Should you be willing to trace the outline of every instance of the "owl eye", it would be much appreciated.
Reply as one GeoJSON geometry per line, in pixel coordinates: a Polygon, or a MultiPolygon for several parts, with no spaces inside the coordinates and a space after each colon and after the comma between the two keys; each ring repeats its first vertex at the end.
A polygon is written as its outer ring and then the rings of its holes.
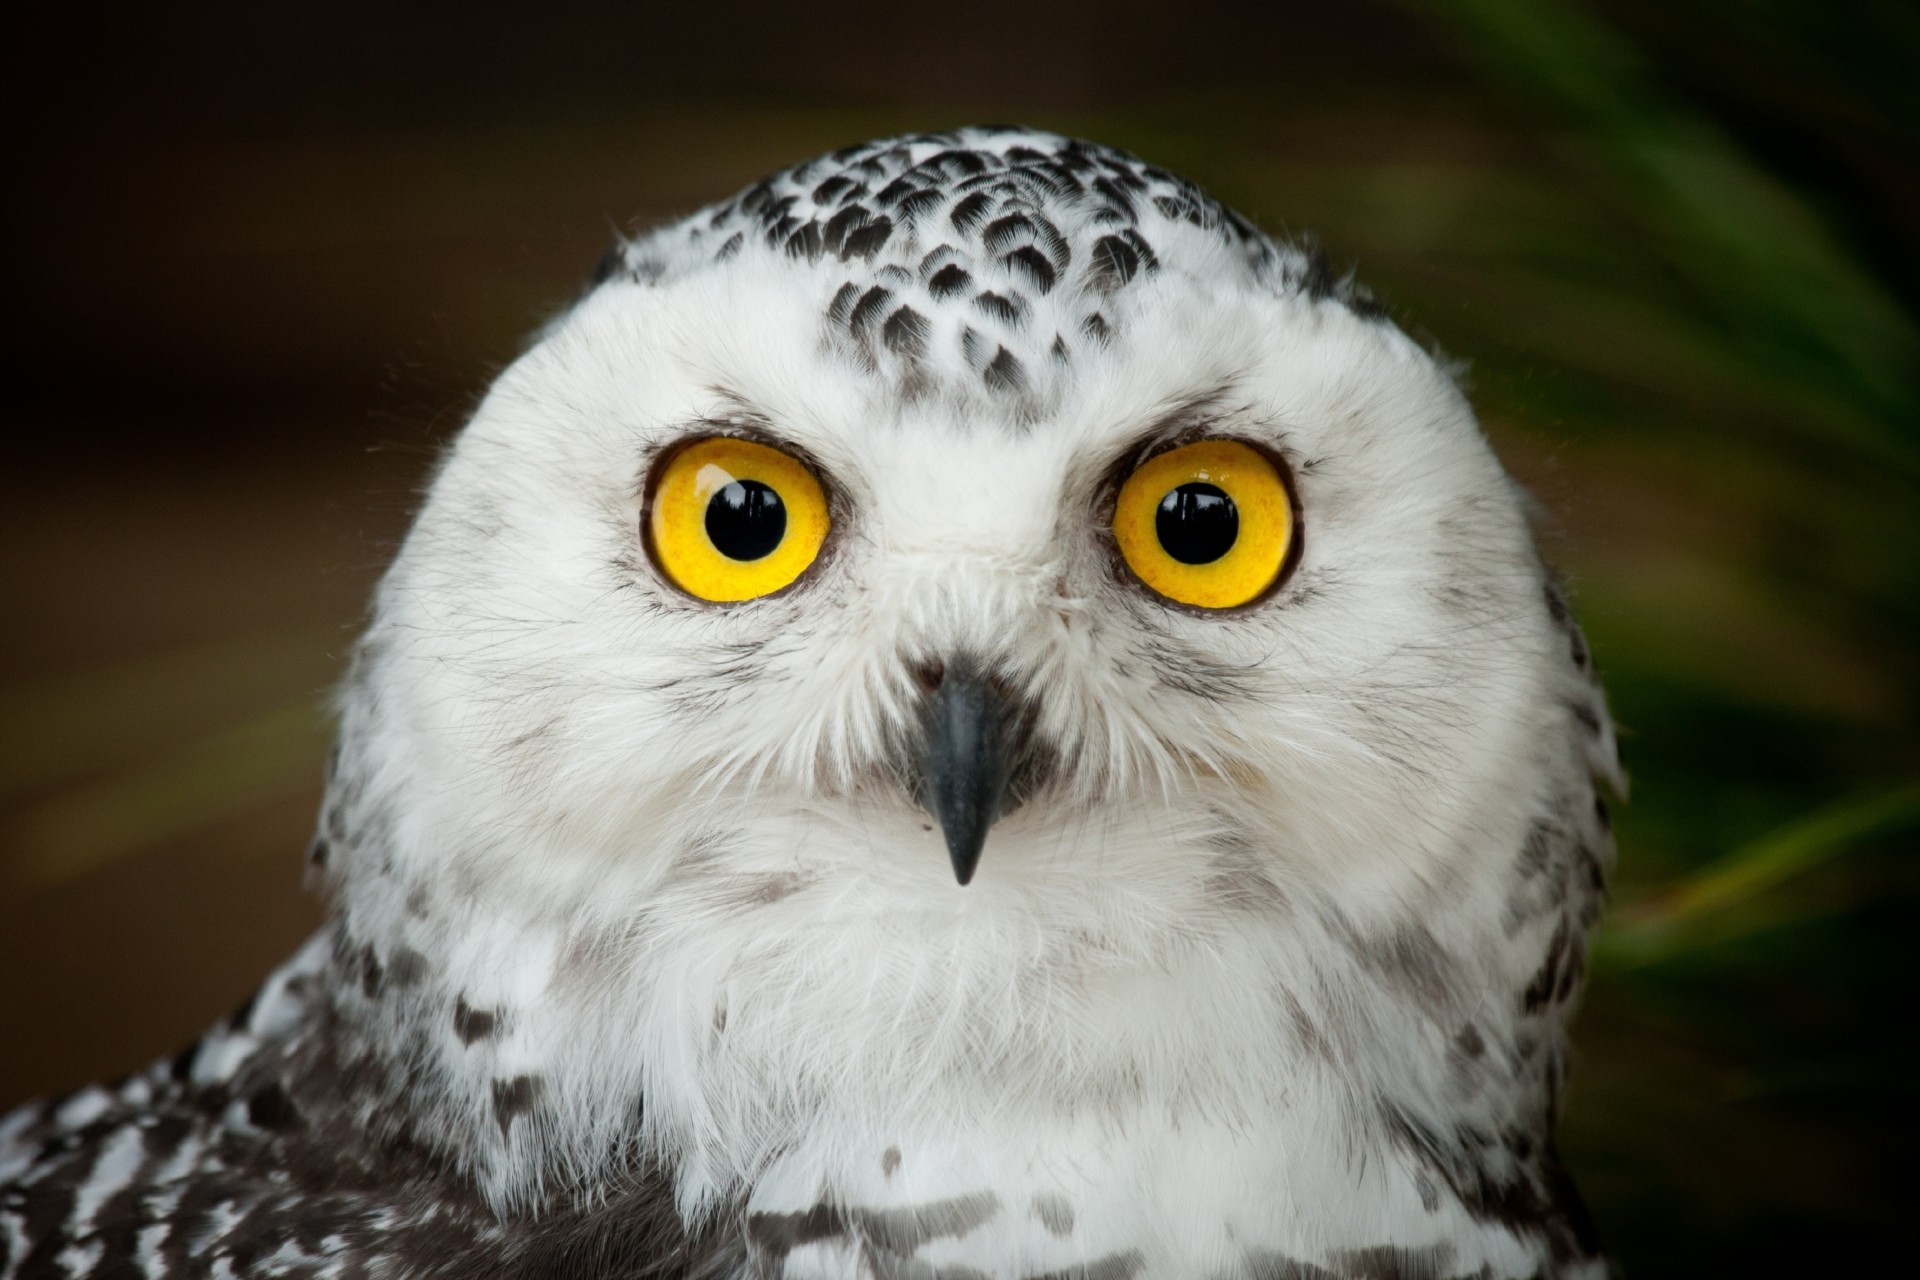
{"type": "Polygon", "coordinates": [[[767,595],[792,584],[815,560],[831,524],[824,491],[812,472],[796,458],[766,444],[728,437],[710,437],[691,442],[670,452],[654,470],[642,519],[645,543],[656,564],[677,587],[700,599],[717,602],[741,601],[767,595]]]}
{"type": "Polygon", "coordinates": [[[1240,441],[1210,438],[1150,456],[1125,479],[1116,501],[1111,527],[1126,565],[1145,586],[1169,600],[1200,609],[1226,609],[1254,602],[1275,586],[1290,563],[1298,537],[1294,497],[1278,466],[1262,451],[1240,441]]]}

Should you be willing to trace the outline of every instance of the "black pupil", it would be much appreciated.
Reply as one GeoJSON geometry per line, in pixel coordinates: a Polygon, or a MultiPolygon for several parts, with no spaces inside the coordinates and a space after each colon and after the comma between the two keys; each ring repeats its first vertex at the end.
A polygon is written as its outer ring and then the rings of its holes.
{"type": "Polygon", "coordinates": [[[1156,514],[1156,533],[1163,548],[1173,559],[1185,564],[1196,565],[1217,561],[1229,552],[1237,539],[1239,522],[1237,507],[1231,498],[1218,487],[1204,483],[1186,483],[1168,492],[1162,500],[1156,514]]]}
{"type": "Polygon", "coordinates": [[[768,555],[780,545],[786,530],[787,518],[783,503],[777,491],[765,484],[755,480],[734,480],[714,493],[708,504],[705,516],[706,532],[714,547],[728,558],[739,561],[753,561],[768,555]]]}

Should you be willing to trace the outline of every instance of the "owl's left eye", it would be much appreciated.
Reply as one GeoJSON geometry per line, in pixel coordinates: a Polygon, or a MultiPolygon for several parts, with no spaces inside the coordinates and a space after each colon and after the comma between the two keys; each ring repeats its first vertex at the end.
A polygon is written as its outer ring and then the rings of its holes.
{"type": "Polygon", "coordinates": [[[1206,438],[1149,457],[1126,478],[1117,494],[1112,523],[1114,537],[1130,571],[1149,589],[1176,603],[1209,610],[1232,608],[1257,601],[1277,585],[1297,552],[1298,534],[1294,497],[1280,466],[1264,452],[1243,441],[1206,438]]]}
{"type": "Polygon", "coordinates": [[[713,602],[736,602],[770,594],[792,584],[815,561],[831,524],[826,498],[817,477],[798,459],[772,446],[730,437],[708,437],[675,449],[655,468],[642,520],[647,547],[655,562],[674,584],[694,597],[713,602]]]}

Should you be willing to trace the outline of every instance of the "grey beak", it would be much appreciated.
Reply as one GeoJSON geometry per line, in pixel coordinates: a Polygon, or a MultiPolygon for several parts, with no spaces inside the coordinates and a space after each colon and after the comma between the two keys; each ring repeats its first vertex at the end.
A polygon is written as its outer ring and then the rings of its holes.
{"type": "Polygon", "coordinates": [[[950,665],[937,676],[923,712],[920,768],[921,802],[940,823],[958,882],[964,886],[971,881],[992,824],[1009,809],[1010,783],[1025,748],[1028,725],[1022,708],[988,677],[965,667],[950,665]]]}

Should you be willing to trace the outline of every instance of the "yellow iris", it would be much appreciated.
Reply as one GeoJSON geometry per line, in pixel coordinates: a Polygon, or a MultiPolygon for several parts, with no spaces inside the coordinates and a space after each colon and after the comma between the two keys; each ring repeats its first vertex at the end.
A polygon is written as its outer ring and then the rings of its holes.
{"type": "Polygon", "coordinates": [[[1293,499],[1285,479],[1265,453],[1238,440],[1211,439],[1180,446],[1147,459],[1124,481],[1116,500],[1112,528],[1128,568],[1148,587],[1167,599],[1197,608],[1226,609],[1255,601],[1277,583],[1287,565],[1297,534],[1293,499]]]}
{"type": "Polygon", "coordinates": [[[729,437],[711,437],[683,446],[664,459],[651,484],[644,521],[649,551],[662,571],[683,591],[707,601],[732,602],[764,596],[792,584],[815,560],[831,524],[826,498],[819,482],[802,462],[771,446],[729,437]]]}

